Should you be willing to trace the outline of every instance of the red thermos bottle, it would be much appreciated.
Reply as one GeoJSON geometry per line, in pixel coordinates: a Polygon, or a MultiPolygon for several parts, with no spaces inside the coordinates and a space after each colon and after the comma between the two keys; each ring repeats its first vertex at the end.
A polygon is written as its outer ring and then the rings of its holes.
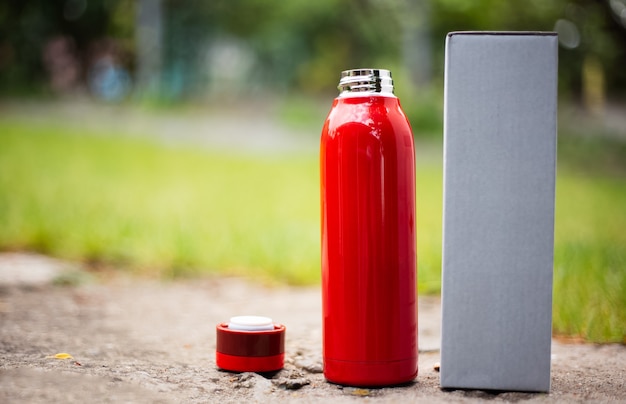
{"type": "Polygon", "coordinates": [[[355,386],[379,386],[399,384],[411,381],[417,376],[417,325],[415,203],[415,162],[413,137],[410,126],[393,91],[393,82],[389,70],[359,69],[342,72],[339,86],[340,94],[334,101],[322,131],[320,157],[321,187],[321,219],[324,375],[329,382],[355,386]]]}

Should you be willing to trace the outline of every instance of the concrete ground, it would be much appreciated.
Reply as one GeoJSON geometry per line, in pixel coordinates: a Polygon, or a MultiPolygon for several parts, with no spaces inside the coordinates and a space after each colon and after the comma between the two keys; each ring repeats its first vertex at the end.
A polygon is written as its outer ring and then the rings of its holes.
{"type": "Polygon", "coordinates": [[[292,402],[357,402],[365,399],[380,402],[428,401],[433,402],[527,401],[532,402],[626,402],[626,345],[574,344],[553,340],[552,371],[552,391],[548,394],[472,391],[442,391],[438,386],[438,374],[433,367],[439,360],[439,298],[419,297],[419,377],[408,386],[376,389],[360,389],[337,386],[324,381],[321,360],[321,305],[319,288],[268,287],[233,278],[207,278],[199,280],[168,282],[129,278],[118,273],[89,275],[71,264],[43,256],[19,253],[1,253],[0,260],[0,403],[93,402],[157,402],[266,402],[273,400],[292,402]],[[215,365],[215,324],[244,313],[266,315],[287,326],[285,369],[273,375],[237,374],[218,370],[215,365]],[[55,359],[56,353],[69,353],[73,358],[55,359]]]}

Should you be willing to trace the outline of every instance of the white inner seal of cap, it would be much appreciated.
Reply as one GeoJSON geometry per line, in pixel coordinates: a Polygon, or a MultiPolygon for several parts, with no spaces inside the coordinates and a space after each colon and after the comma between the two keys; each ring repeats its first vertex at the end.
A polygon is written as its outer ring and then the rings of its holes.
{"type": "Polygon", "coordinates": [[[273,330],[274,326],[271,318],[267,317],[257,316],[237,316],[235,317],[231,317],[228,326],[229,329],[240,331],[258,331],[273,330]]]}

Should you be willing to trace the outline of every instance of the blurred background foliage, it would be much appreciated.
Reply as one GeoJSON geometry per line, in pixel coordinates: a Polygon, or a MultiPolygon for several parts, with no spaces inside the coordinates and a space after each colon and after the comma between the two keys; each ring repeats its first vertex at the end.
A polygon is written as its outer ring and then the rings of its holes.
{"type": "Polygon", "coordinates": [[[535,0],[523,2],[440,0],[408,1],[358,0],[278,1],[255,0],[6,0],[0,4],[0,90],[2,94],[61,93],[86,89],[96,97],[118,100],[131,95],[156,97],[174,101],[243,95],[292,92],[327,95],[335,87],[338,72],[348,67],[389,66],[402,80],[407,93],[418,89],[428,95],[431,87],[441,88],[445,34],[452,30],[512,30],[557,31],[560,35],[560,89],[562,94],[582,101],[597,89],[587,89],[588,81],[601,80],[614,96],[623,97],[626,87],[626,2],[622,0],[535,0]]]}
{"type": "Polygon", "coordinates": [[[466,30],[557,31],[559,35],[559,137],[555,249],[554,332],[600,342],[626,342],[626,67],[626,0],[530,0],[522,2],[493,0],[287,0],[4,0],[0,2],[0,250],[36,251],[85,263],[91,269],[114,267],[166,278],[213,273],[250,276],[269,282],[308,284],[319,282],[319,213],[317,140],[342,70],[361,67],[386,67],[393,72],[397,93],[413,127],[417,142],[419,292],[440,292],[441,238],[443,71],[446,33],[466,30]]]}

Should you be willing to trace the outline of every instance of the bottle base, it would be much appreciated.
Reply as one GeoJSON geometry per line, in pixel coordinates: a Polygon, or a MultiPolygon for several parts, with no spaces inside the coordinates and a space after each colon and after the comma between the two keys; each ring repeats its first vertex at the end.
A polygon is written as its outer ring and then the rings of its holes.
{"type": "Polygon", "coordinates": [[[417,376],[418,372],[417,361],[417,357],[403,360],[384,362],[365,362],[347,361],[328,359],[324,359],[324,375],[327,381],[337,384],[356,387],[380,387],[406,384],[412,382],[417,376]]]}

